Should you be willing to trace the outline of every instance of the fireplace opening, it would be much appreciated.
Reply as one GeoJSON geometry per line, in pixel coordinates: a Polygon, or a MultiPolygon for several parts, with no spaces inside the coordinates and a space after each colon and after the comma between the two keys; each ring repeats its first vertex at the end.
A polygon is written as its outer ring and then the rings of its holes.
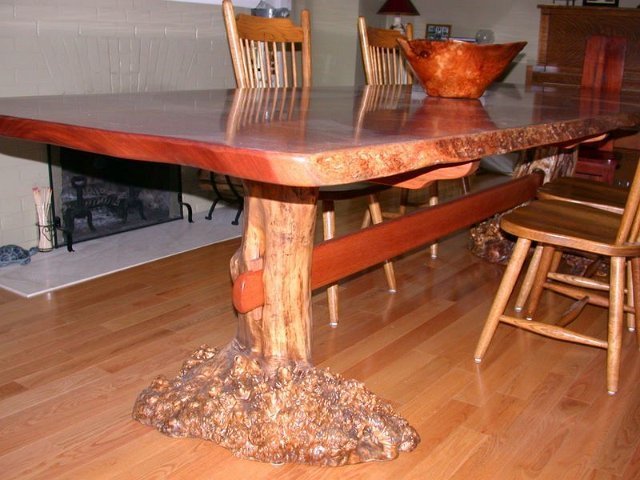
{"type": "Polygon", "coordinates": [[[61,230],[56,232],[55,245],[60,246],[92,239],[183,218],[182,211],[181,173],[180,166],[148,162],[134,161],[65,148],[51,147],[49,151],[50,176],[53,193],[53,213],[56,224],[61,230]]]}

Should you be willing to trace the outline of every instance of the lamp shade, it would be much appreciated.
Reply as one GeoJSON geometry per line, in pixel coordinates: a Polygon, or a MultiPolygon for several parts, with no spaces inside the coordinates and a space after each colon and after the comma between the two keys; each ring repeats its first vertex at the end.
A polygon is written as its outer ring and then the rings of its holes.
{"type": "Polygon", "coordinates": [[[387,0],[377,12],[379,14],[402,16],[415,16],[420,15],[418,11],[415,7],[410,0],[387,0]]]}

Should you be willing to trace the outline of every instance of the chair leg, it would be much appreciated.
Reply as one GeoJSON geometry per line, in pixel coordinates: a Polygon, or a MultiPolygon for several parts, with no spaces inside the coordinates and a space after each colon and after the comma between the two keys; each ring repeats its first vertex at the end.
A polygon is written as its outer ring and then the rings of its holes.
{"type": "Polygon", "coordinates": [[[469,176],[466,176],[461,178],[462,191],[464,195],[465,195],[469,194],[471,189],[469,176]]]}
{"type": "Polygon", "coordinates": [[[538,269],[543,248],[540,244],[535,249],[521,287],[516,300],[514,309],[517,313],[522,311],[531,291],[536,273],[538,269]]]}
{"type": "MultiPolygon", "coordinates": [[[[382,222],[382,214],[377,195],[373,194],[368,196],[369,204],[369,211],[373,224],[377,224],[382,222]]],[[[384,262],[384,266],[385,274],[387,281],[389,292],[394,293],[396,292],[396,280],[392,262],[388,260],[384,262]]]]}
{"type": "Polygon", "coordinates": [[[367,228],[372,224],[371,219],[370,210],[366,209],[363,215],[363,219],[361,223],[361,229],[367,228]]]}
{"type": "Polygon", "coordinates": [[[527,255],[531,241],[520,237],[517,241],[490,310],[474,354],[475,363],[480,363],[498,326],[500,319],[504,312],[527,255]]]}
{"type": "Polygon", "coordinates": [[[525,315],[526,318],[530,320],[534,317],[536,311],[544,289],[544,284],[546,280],[552,264],[555,251],[555,247],[543,246],[540,260],[536,274],[534,278],[525,315]]]}
{"type": "Polygon", "coordinates": [[[636,342],[638,347],[640,348],[640,258],[631,258],[631,264],[633,283],[633,289],[632,293],[634,298],[635,322],[636,342]]]}
{"type": "Polygon", "coordinates": [[[624,309],[625,259],[620,257],[613,257],[611,260],[609,313],[608,334],[607,359],[607,389],[609,394],[612,395],[616,393],[618,388],[623,324],[624,309]]]}
{"type": "Polygon", "coordinates": [[[563,252],[557,249],[554,253],[550,267],[550,272],[555,272],[558,270],[562,257],[563,252]]]}
{"type": "Polygon", "coordinates": [[[631,261],[625,262],[626,270],[626,304],[633,308],[633,313],[630,312],[626,313],[626,322],[627,328],[629,332],[633,332],[636,330],[635,309],[635,303],[634,292],[636,283],[634,282],[632,269],[632,265],[631,261]]]}
{"type": "Polygon", "coordinates": [[[398,215],[402,215],[406,214],[408,205],[409,203],[409,189],[403,188],[402,188],[400,192],[400,205],[398,211],[398,215]]]}
{"type": "Polygon", "coordinates": [[[532,258],[530,269],[528,270],[519,296],[514,309],[518,312],[522,311],[529,295],[535,290],[535,294],[531,296],[535,298],[535,302],[530,303],[526,318],[531,320],[535,314],[540,300],[548,273],[557,271],[562,258],[562,252],[555,249],[548,267],[545,266],[546,272],[544,276],[536,277],[536,273],[540,267],[540,262],[544,248],[539,246],[534,252],[534,256],[539,255],[537,259],[532,258]],[[523,291],[526,285],[528,291],[523,291]],[[531,281],[531,285],[526,284],[531,281]]]}
{"type": "MultiPolygon", "coordinates": [[[[323,239],[327,240],[335,237],[335,209],[334,202],[330,200],[326,200],[322,202],[323,230],[323,239]]],[[[338,324],[338,283],[327,287],[327,292],[329,311],[329,325],[335,328],[338,324]]]]}
{"type": "MultiPolygon", "coordinates": [[[[439,199],[438,182],[433,182],[429,187],[429,206],[434,206],[439,203],[439,199]]],[[[437,241],[430,245],[430,255],[432,259],[437,259],[438,255],[438,245],[437,241]]]]}

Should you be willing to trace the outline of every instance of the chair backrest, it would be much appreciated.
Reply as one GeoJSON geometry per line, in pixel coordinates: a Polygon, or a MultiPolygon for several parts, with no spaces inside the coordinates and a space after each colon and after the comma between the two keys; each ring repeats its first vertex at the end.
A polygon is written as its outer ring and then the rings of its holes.
{"type": "Polygon", "coordinates": [[[636,167],[634,178],[632,182],[627,200],[622,217],[620,227],[616,239],[616,244],[623,244],[629,242],[640,242],[640,158],[636,167]]]}
{"type": "Polygon", "coordinates": [[[301,26],[296,26],[289,18],[267,18],[240,14],[236,18],[231,0],[223,0],[223,13],[237,87],[242,88],[286,87],[311,86],[311,55],[310,18],[308,10],[303,10],[301,14],[301,26]]]}
{"type": "Polygon", "coordinates": [[[401,37],[409,40],[413,39],[413,28],[411,24],[406,25],[406,36],[395,30],[380,29],[367,26],[364,17],[358,17],[358,28],[366,80],[367,85],[381,85],[410,84],[414,81],[397,43],[397,38],[401,37]]]}
{"type": "Polygon", "coordinates": [[[622,84],[627,44],[627,38],[616,36],[609,36],[595,35],[588,38],[586,43],[582,77],[581,82],[581,87],[591,89],[598,92],[620,92],[622,88],[622,84]]]}

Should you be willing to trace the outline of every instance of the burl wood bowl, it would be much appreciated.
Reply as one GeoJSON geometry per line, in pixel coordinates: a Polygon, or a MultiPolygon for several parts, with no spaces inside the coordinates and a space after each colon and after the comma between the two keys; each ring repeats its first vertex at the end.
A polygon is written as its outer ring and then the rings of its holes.
{"type": "Polygon", "coordinates": [[[399,37],[397,40],[416,78],[429,96],[455,98],[477,98],[481,96],[489,85],[500,76],[519,52],[523,49],[527,42],[518,42],[502,44],[486,44],[482,45],[457,41],[433,41],[421,39],[408,41],[399,37]]]}

